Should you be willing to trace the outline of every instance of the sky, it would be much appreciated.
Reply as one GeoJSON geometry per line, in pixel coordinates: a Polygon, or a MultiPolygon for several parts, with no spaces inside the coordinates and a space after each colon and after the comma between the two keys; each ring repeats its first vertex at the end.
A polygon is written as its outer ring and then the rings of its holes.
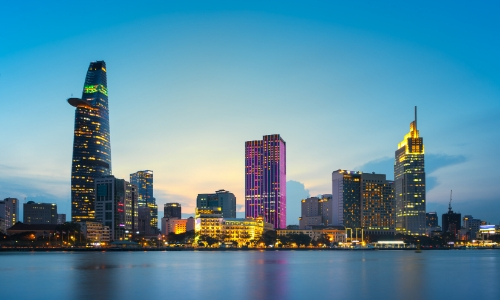
{"type": "Polygon", "coordinates": [[[334,1],[258,1],[140,1],[89,1],[81,4],[52,1],[11,1],[3,5],[0,20],[0,198],[13,197],[41,202],[57,203],[59,212],[70,215],[70,175],[75,110],[65,100],[72,96],[81,97],[87,66],[91,61],[104,60],[107,65],[113,175],[125,179],[138,170],[154,170],[154,192],[161,216],[164,202],[180,202],[186,214],[193,213],[197,194],[224,189],[235,193],[240,216],[244,210],[244,142],[270,134],[280,134],[287,145],[287,224],[298,224],[301,198],[331,193],[331,172],[340,169],[382,173],[393,179],[394,153],[414,117],[414,106],[418,106],[418,126],[425,145],[427,184],[427,210],[445,214],[453,190],[452,210],[496,224],[500,224],[500,133],[500,59],[499,2],[473,3],[469,1],[419,1],[418,5],[401,1],[352,1],[345,3],[334,1]]]}

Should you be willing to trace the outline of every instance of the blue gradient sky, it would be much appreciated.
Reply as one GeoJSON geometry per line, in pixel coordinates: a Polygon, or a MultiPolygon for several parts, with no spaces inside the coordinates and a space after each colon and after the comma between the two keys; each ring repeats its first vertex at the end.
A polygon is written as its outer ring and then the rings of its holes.
{"type": "Polygon", "coordinates": [[[287,143],[287,179],[294,181],[288,194],[289,224],[297,223],[300,197],[331,192],[331,172],[340,168],[385,173],[391,178],[394,152],[413,119],[413,105],[419,108],[418,126],[426,147],[429,211],[446,212],[450,189],[454,191],[453,209],[497,224],[500,220],[499,126],[500,100],[500,26],[498,20],[500,5],[494,2],[479,4],[465,1],[404,3],[351,2],[347,4],[319,2],[255,2],[243,5],[234,2],[178,1],[170,3],[142,1],[140,5],[124,1],[87,1],[83,4],[61,3],[54,1],[25,1],[3,5],[0,27],[0,196],[57,203],[60,211],[70,214],[70,173],[74,109],[65,102],[68,97],[81,95],[86,69],[90,61],[103,60],[107,62],[113,169],[114,176],[125,178],[137,170],[152,169],[155,175],[155,195],[160,208],[166,202],[181,202],[186,213],[193,212],[197,194],[222,189],[233,191],[242,206],[244,195],[244,142],[279,132],[287,143]]]}

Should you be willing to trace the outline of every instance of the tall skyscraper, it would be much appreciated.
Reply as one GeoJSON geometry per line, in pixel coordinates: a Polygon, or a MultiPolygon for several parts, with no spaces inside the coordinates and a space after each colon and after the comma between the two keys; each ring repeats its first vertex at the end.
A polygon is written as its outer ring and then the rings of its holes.
{"type": "Polygon", "coordinates": [[[425,234],[426,228],[426,200],[424,150],[423,138],[419,134],[417,127],[417,109],[415,106],[415,120],[410,123],[410,132],[405,135],[402,141],[398,144],[398,148],[395,153],[394,175],[395,181],[396,226],[396,231],[399,233],[415,235],[425,234]]]}
{"type": "Polygon", "coordinates": [[[156,200],[153,195],[153,170],[144,170],[142,171],[137,171],[136,173],[130,174],[130,183],[136,185],[137,187],[139,214],[139,222],[145,226],[145,232],[151,232],[148,234],[156,234],[155,231],[157,231],[158,225],[158,208],[156,202],[156,200]],[[144,209],[145,207],[149,208],[149,212],[150,216],[148,216],[150,229],[148,229],[148,225],[145,223],[144,216],[148,210],[144,209]]]}
{"type": "Polygon", "coordinates": [[[247,141],[245,144],[245,215],[252,218],[263,217],[265,222],[273,224],[275,228],[286,228],[286,142],[281,138],[279,134],[263,136],[263,140],[247,141]]]}
{"type": "Polygon", "coordinates": [[[75,107],[75,120],[73,150],[71,181],[72,220],[77,222],[94,219],[95,215],[95,210],[94,206],[95,202],[94,182],[95,178],[111,174],[111,158],[110,135],[108,104],[108,93],[107,88],[106,65],[104,61],[98,61],[96,62],[91,62],[87,72],[82,95],[82,98],[72,98],[68,99],[68,103],[75,107]]]}
{"type": "Polygon", "coordinates": [[[229,192],[222,189],[210,194],[198,194],[197,199],[197,209],[206,209],[221,208],[222,212],[222,218],[236,218],[236,198],[234,194],[229,192]]]}

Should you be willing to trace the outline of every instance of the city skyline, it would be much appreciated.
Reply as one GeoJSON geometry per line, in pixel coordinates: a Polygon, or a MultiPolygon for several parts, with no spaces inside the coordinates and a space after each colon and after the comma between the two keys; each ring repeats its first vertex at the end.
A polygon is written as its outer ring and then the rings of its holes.
{"type": "MultiPolygon", "coordinates": [[[[454,210],[497,224],[500,208],[496,152],[500,89],[497,54],[500,47],[493,37],[500,31],[494,17],[498,5],[472,7],[456,3],[452,10],[445,4],[434,4],[433,9],[414,11],[411,6],[397,4],[367,5],[365,11],[349,4],[289,5],[285,7],[259,3],[246,6],[197,6],[161,4],[153,9],[147,6],[138,11],[127,5],[118,8],[105,4],[95,18],[105,14],[101,22],[88,22],[85,26],[64,20],[84,18],[83,12],[70,4],[60,8],[51,3],[22,10],[29,22],[23,24],[9,16],[1,21],[0,31],[7,47],[0,49],[0,127],[5,128],[0,137],[7,145],[0,153],[0,199],[11,197],[57,204],[61,213],[70,213],[70,175],[73,116],[64,100],[81,92],[82,71],[90,61],[105,60],[109,67],[110,122],[113,133],[113,175],[122,179],[138,169],[155,171],[155,196],[160,207],[167,202],[181,202],[185,213],[193,213],[197,194],[225,188],[235,193],[239,213],[244,211],[244,166],[241,160],[242,143],[252,137],[278,133],[287,140],[288,224],[297,224],[301,199],[331,192],[331,172],[340,168],[385,174],[391,179],[395,145],[404,133],[414,105],[419,107],[419,128],[426,137],[427,211],[446,212],[449,190],[454,189],[454,210]]],[[[20,10],[19,3],[8,6],[20,10]]]]}

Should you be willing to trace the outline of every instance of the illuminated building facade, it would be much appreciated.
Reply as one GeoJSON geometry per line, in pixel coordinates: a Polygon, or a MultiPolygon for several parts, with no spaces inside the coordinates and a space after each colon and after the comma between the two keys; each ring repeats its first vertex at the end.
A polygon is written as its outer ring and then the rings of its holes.
{"type": "Polygon", "coordinates": [[[395,180],[396,230],[399,233],[415,235],[425,234],[426,228],[426,200],[424,150],[423,138],[419,134],[417,127],[417,109],[415,106],[415,119],[410,125],[410,132],[405,135],[402,141],[398,144],[398,148],[395,152],[394,175],[395,180]]]}
{"type": "MultiPolygon", "coordinates": [[[[222,222],[222,230],[224,233],[225,241],[229,242],[233,241],[238,243],[238,246],[249,246],[253,242],[257,242],[260,238],[266,229],[265,223],[262,217],[256,219],[248,218],[234,218],[224,219],[222,222]]],[[[267,225],[273,227],[268,222],[267,225]]]]}
{"type": "Polygon", "coordinates": [[[104,243],[110,242],[110,227],[106,226],[99,222],[89,221],[84,221],[79,223],[80,225],[80,229],[84,236],[87,241],[95,246],[101,245],[99,244],[104,243]]]}
{"type": "Polygon", "coordinates": [[[36,203],[33,201],[29,201],[23,205],[23,224],[53,224],[57,225],[58,218],[57,209],[57,205],[49,203],[36,203]]]}
{"type": "Polygon", "coordinates": [[[171,218],[165,218],[165,217],[161,219],[161,230],[162,234],[167,235],[170,233],[181,234],[195,229],[195,219],[192,217],[185,219],[180,219],[175,217],[171,218]]]}
{"type": "Polygon", "coordinates": [[[234,194],[229,192],[222,189],[215,192],[211,194],[198,194],[197,199],[197,208],[202,209],[209,209],[213,208],[220,207],[222,211],[222,218],[236,218],[236,198],[234,194]]]}
{"type": "Polygon", "coordinates": [[[357,171],[337,170],[332,173],[332,197],[333,201],[332,226],[342,226],[354,231],[363,229],[366,233],[379,234],[393,234],[395,225],[394,210],[394,182],[386,180],[386,174],[364,173],[357,171]]]}
{"type": "Polygon", "coordinates": [[[150,214],[149,220],[151,228],[152,233],[155,233],[158,227],[158,208],[156,202],[156,200],[153,195],[153,170],[146,170],[142,171],[137,171],[136,173],[130,174],[130,183],[135,184],[138,188],[138,207],[148,207],[150,214]]]}
{"type": "Polygon", "coordinates": [[[95,178],[111,174],[111,157],[110,136],[106,66],[104,61],[91,62],[87,72],[81,100],[78,98],[72,98],[68,99],[68,103],[75,107],[75,120],[72,163],[71,182],[72,221],[93,220],[95,215],[94,206],[95,199],[94,184],[95,178]]]}
{"type": "Polygon", "coordinates": [[[164,206],[164,218],[176,218],[181,219],[182,215],[181,210],[181,204],[179,203],[165,203],[164,206]]]}
{"type": "Polygon", "coordinates": [[[5,233],[7,229],[13,226],[17,223],[19,216],[19,202],[17,198],[6,198],[0,202],[0,219],[2,219],[2,227],[0,230],[5,233]]]}
{"type": "Polygon", "coordinates": [[[479,231],[482,221],[479,219],[475,219],[470,215],[465,215],[463,218],[463,227],[466,231],[466,235],[468,240],[472,240],[477,238],[477,234],[479,231]]]}
{"type": "Polygon", "coordinates": [[[195,215],[195,231],[198,236],[208,236],[214,238],[219,239],[223,233],[222,230],[222,224],[223,220],[222,215],[222,211],[220,208],[204,209],[200,209],[196,208],[195,215]]]}
{"type": "Polygon", "coordinates": [[[340,170],[340,169],[332,173],[332,186],[333,212],[332,218],[333,218],[333,226],[344,226],[347,228],[361,228],[361,171],[354,171],[340,170]]]}
{"type": "Polygon", "coordinates": [[[248,218],[254,218],[263,217],[265,222],[271,223],[276,228],[286,228],[286,144],[279,134],[263,136],[263,140],[247,141],[245,144],[245,216],[248,218]]]}
{"type": "Polygon", "coordinates": [[[95,202],[95,220],[110,228],[111,240],[119,240],[125,238],[125,231],[131,231],[136,218],[135,215],[136,207],[134,207],[134,192],[135,186],[122,179],[118,179],[111,175],[95,179],[95,189],[96,193],[95,202]]]}

